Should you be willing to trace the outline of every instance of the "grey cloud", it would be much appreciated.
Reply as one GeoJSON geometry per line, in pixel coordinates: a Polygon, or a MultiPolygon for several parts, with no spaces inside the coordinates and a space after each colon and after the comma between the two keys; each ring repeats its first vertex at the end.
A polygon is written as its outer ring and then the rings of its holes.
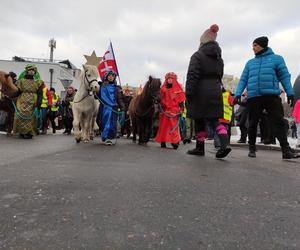
{"type": "MultiPolygon", "coordinates": [[[[300,27],[298,15],[300,4],[297,0],[283,1],[261,1],[257,0],[247,1],[230,0],[226,1],[217,0],[207,1],[188,0],[177,3],[169,0],[163,1],[154,0],[150,1],[131,0],[127,1],[99,1],[93,0],[79,1],[61,0],[45,1],[31,0],[25,1],[9,0],[1,0],[1,6],[0,27],[5,37],[0,40],[0,54],[2,59],[8,59],[15,55],[36,57],[49,56],[48,40],[53,37],[57,40],[57,48],[54,55],[57,59],[69,59],[79,67],[85,62],[83,54],[90,54],[94,49],[99,57],[104,53],[111,37],[113,43],[122,80],[136,85],[144,82],[150,73],[160,77],[170,70],[178,72],[180,81],[184,80],[190,57],[198,48],[200,35],[213,23],[217,23],[221,27],[217,38],[222,48],[226,73],[239,76],[246,61],[252,56],[251,45],[254,38],[261,35],[266,35],[272,38],[277,34],[293,28],[300,27]]],[[[269,42],[277,46],[279,54],[283,52],[294,79],[299,71],[299,57],[295,56],[295,43],[300,44],[300,36],[289,48],[278,47],[278,39],[269,42]]]]}

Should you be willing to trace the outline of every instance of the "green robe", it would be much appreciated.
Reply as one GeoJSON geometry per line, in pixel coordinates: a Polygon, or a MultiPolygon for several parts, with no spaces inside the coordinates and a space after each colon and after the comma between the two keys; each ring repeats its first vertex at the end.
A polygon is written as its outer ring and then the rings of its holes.
{"type": "Polygon", "coordinates": [[[13,129],[14,133],[25,134],[35,135],[37,130],[37,125],[36,118],[34,114],[35,109],[37,104],[37,96],[38,90],[42,84],[41,80],[26,79],[22,79],[17,82],[17,86],[21,93],[18,98],[16,105],[18,112],[15,112],[14,123],[13,129]]]}

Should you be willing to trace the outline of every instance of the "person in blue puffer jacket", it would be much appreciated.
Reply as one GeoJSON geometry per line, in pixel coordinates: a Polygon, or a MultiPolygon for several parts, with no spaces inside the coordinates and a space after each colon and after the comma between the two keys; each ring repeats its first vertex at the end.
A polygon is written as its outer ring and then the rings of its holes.
{"type": "Polygon", "coordinates": [[[289,159],[298,157],[294,150],[290,148],[285,131],[284,122],[283,118],[284,114],[280,96],[281,90],[279,85],[279,81],[287,94],[288,103],[292,106],[294,101],[294,92],[291,83],[291,76],[284,61],[283,57],[274,53],[271,48],[268,47],[268,38],[264,36],[256,38],[253,42],[252,47],[255,54],[255,57],[247,62],[242,74],[236,90],[234,103],[240,102],[241,96],[245,88],[247,88],[248,99],[247,100],[247,107],[249,114],[249,127],[248,131],[249,143],[249,157],[256,157],[256,145],[257,127],[258,121],[264,109],[268,112],[275,130],[275,134],[280,143],[283,159],[289,159]]]}

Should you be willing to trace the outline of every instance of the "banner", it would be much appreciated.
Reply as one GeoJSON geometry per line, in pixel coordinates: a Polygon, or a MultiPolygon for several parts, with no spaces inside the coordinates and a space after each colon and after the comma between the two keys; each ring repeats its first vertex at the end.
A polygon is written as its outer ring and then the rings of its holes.
{"type": "Polygon", "coordinates": [[[117,67],[116,61],[113,50],[112,43],[110,42],[109,46],[102,59],[99,65],[98,66],[98,70],[100,78],[103,79],[104,74],[108,71],[114,71],[119,77],[119,73],[117,67]]]}

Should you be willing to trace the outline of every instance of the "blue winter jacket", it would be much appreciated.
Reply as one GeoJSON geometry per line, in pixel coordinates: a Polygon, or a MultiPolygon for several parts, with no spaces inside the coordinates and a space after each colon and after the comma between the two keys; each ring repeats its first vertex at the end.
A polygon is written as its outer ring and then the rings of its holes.
{"type": "Polygon", "coordinates": [[[274,54],[271,48],[268,48],[266,52],[262,53],[261,55],[257,55],[252,59],[247,62],[242,74],[236,90],[235,96],[241,96],[245,88],[247,88],[247,94],[248,98],[267,95],[280,95],[281,91],[279,87],[279,83],[280,81],[288,97],[294,95],[294,92],[291,83],[291,76],[287,69],[286,65],[282,56],[274,54]]]}

